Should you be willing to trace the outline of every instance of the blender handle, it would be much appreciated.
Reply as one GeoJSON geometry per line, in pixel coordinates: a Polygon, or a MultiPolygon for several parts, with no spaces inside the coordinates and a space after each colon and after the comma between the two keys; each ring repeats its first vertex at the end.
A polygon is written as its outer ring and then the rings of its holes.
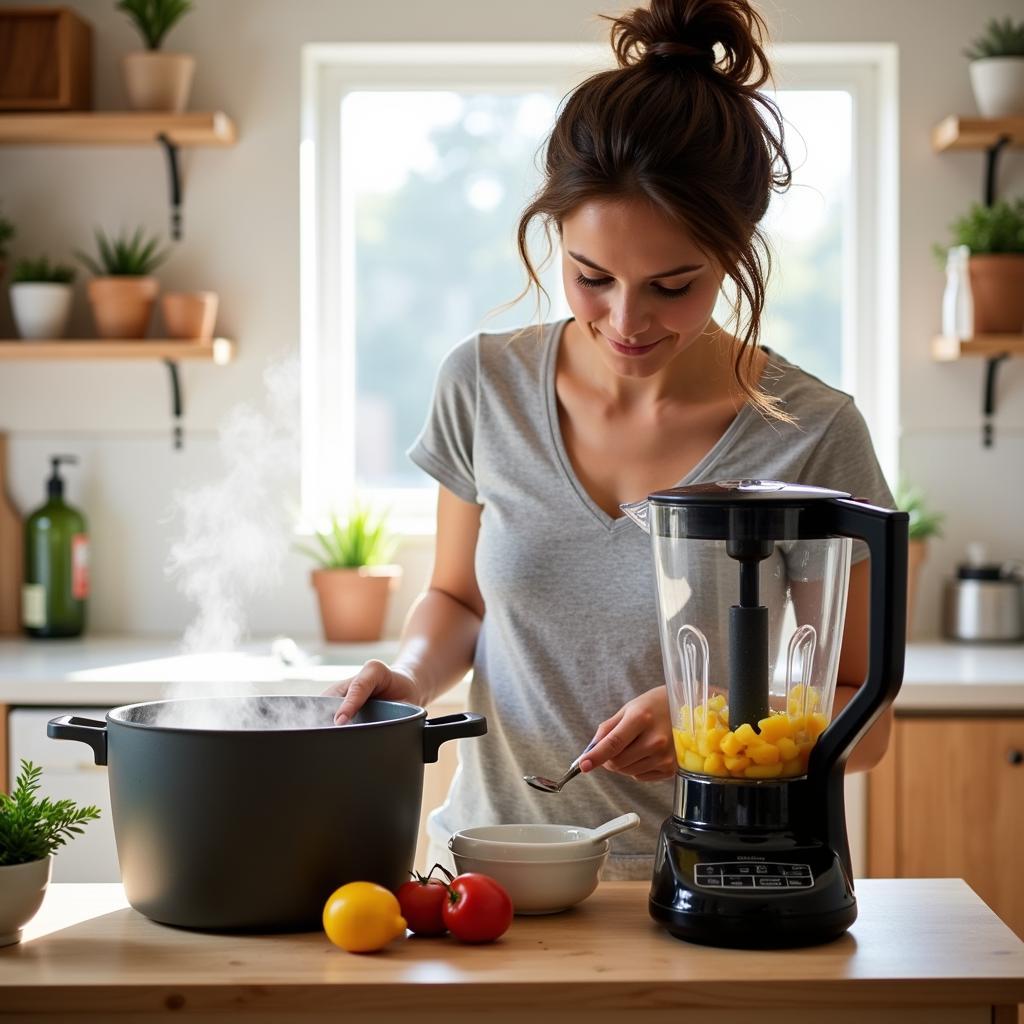
{"type": "Polygon", "coordinates": [[[855,499],[837,498],[829,501],[828,529],[832,534],[859,538],[867,543],[870,555],[869,626],[869,658],[866,679],[847,706],[825,731],[811,752],[807,776],[824,781],[825,776],[836,779],[841,787],[846,761],[853,747],[897,695],[902,682],[905,656],[908,537],[909,516],[906,512],[881,508],[855,499]]]}

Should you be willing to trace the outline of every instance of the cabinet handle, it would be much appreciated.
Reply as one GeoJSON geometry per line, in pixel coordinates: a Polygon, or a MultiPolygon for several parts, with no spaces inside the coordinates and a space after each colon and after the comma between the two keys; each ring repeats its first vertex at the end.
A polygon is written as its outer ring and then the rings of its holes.
{"type": "Polygon", "coordinates": [[[1024,751],[1017,749],[1008,751],[1007,756],[1007,760],[1011,766],[1018,766],[1024,763],[1024,751]]]}

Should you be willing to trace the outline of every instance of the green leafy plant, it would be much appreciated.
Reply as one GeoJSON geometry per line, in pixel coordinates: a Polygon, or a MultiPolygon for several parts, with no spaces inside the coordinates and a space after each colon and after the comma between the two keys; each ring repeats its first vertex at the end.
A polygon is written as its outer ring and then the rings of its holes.
{"type": "Polygon", "coordinates": [[[902,478],[897,486],[894,496],[897,508],[909,514],[909,540],[924,540],[931,536],[941,536],[944,515],[929,509],[921,489],[912,485],[902,478]]]}
{"type": "Polygon", "coordinates": [[[8,254],[7,249],[7,245],[16,233],[15,226],[0,213],[0,260],[5,260],[8,254]]]}
{"type": "Polygon", "coordinates": [[[16,264],[12,274],[12,283],[46,283],[69,284],[74,280],[75,270],[71,267],[60,264],[51,265],[47,256],[43,255],[37,259],[22,259],[16,264]]]}
{"type": "Polygon", "coordinates": [[[1024,57],[1024,20],[1016,25],[1009,16],[1003,20],[992,18],[987,24],[984,34],[975,39],[970,47],[963,51],[965,56],[971,60],[996,57],[1024,57]]]}
{"type": "MultiPolygon", "coordinates": [[[[950,226],[953,239],[951,245],[967,245],[973,254],[1024,254],[1024,196],[1013,201],[999,200],[990,207],[980,203],[974,203],[966,214],[955,220],[950,226]]],[[[948,247],[936,245],[933,250],[939,263],[944,263],[948,247]]]]}
{"type": "Polygon", "coordinates": [[[142,37],[148,50],[154,51],[159,49],[165,36],[170,30],[193,6],[190,0],[119,0],[116,8],[127,14],[142,37]]]}
{"type": "Polygon", "coordinates": [[[99,262],[80,250],[76,250],[76,256],[96,276],[146,276],[167,258],[168,250],[157,251],[157,238],[144,238],[143,230],[140,226],[130,238],[126,231],[116,238],[108,238],[100,228],[95,231],[99,262]]]}
{"type": "Polygon", "coordinates": [[[24,759],[20,763],[20,771],[11,795],[0,793],[0,867],[33,862],[51,855],[77,835],[82,833],[84,824],[100,817],[100,810],[94,806],[78,807],[71,799],[52,801],[48,798],[37,798],[42,768],[24,759]]]}
{"type": "Polygon", "coordinates": [[[395,545],[387,529],[387,513],[376,513],[365,504],[355,501],[347,518],[342,519],[336,515],[331,515],[328,530],[314,532],[319,548],[300,545],[298,549],[315,560],[323,569],[352,568],[386,563],[395,545]]]}

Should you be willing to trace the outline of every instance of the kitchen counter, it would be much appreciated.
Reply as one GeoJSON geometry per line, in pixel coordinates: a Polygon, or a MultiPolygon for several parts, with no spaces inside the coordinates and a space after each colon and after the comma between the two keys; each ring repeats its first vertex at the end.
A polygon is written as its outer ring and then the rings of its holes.
{"type": "Polygon", "coordinates": [[[332,947],[321,933],[268,936],[199,934],[157,925],[128,908],[120,885],[54,885],[21,944],[0,949],[0,1013],[31,1021],[116,1020],[122,1024],[173,1015],[194,1021],[263,1020],[310,1021],[348,1019],[426,1024],[476,1020],[486,1012],[488,1024],[520,1022],[530,1013],[539,1021],[631,1024],[635,1021],[692,1021],[771,1024],[821,1018],[835,1024],[910,1022],[917,1024],[1005,1024],[1016,1019],[1016,1003],[1024,1001],[1024,946],[964,882],[955,879],[865,880],[858,883],[860,917],[848,934],[826,946],[790,951],[734,951],[695,946],[671,938],[647,916],[647,882],[604,883],[588,901],[568,913],[546,917],[517,917],[507,935],[493,946],[465,946],[450,938],[399,940],[377,955],[351,955],[332,947]],[[811,1010],[815,1018],[796,1018],[793,1012],[811,1010]]]}
{"type": "MultiPolygon", "coordinates": [[[[395,641],[358,645],[308,646],[319,662],[287,665],[271,653],[271,641],[251,641],[235,652],[184,656],[177,638],[89,637],[80,640],[40,641],[18,638],[0,640],[0,704],[15,706],[35,705],[108,706],[167,697],[172,686],[175,695],[250,693],[318,693],[329,683],[350,675],[370,657],[391,658],[398,647],[395,641]]],[[[1024,710],[1024,644],[971,645],[935,642],[908,645],[903,687],[897,701],[897,711],[912,712],[941,710],[1024,710]]],[[[461,700],[465,690],[457,687],[446,703],[461,700]]]]}

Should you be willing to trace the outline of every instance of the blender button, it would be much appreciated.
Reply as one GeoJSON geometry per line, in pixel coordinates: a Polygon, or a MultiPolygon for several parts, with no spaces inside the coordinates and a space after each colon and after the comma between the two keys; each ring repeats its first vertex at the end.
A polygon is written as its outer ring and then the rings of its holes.
{"type": "Polygon", "coordinates": [[[743,875],[748,875],[752,872],[750,866],[742,865],[737,865],[736,868],[736,873],[743,875]]]}
{"type": "Polygon", "coordinates": [[[811,879],[807,878],[800,878],[790,877],[787,879],[788,887],[811,887],[812,883],[811,879]]]}
{"type": "Polygon", "coordinates": [[[711,875],[707,876],[700,876],[696,879],[698,884],[705,887],[722,887],[722,877],[717,875],[711,875]]]}
{"type": "Polygon", "coordinates": [[[762,888],[785,888],[785,880],[780,877],[765,876],[756,879],[756,886],[762,888]]]}
{"type": "Polygon", "coordinates": [[[753,877],[745,876],[728,875],[724,876],[724,887],[753,887],[754,883],[753,877]]]}

